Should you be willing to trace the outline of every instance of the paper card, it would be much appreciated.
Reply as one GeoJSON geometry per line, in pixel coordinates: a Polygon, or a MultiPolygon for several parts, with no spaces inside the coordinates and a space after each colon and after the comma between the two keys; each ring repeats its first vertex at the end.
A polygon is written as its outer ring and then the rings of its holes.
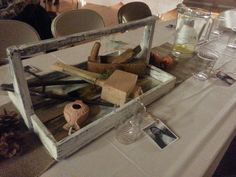
{"type": "Polygon", "coordinates": [[[30,65],[26,65],[25,67],[24,65],[24,71],[34,73],[38,73],[42,71],[38,68],[34,66],[30,65]]]}
{"type": "Polygon", "coordinates": [[[161,149],[163,149],[167,147],[171,144],[178,140],[180,138],[174,134],[163,122],[158,119],[155,119],[157,120],[153,123],[149,125],[145,128],[143,130],[148,137],[155,142],[156,145],[161,149]]]}
{"type": "Polygon", "coordinates": [[[217,77],[229,85],[230,85],[234,84],[236,80],[227,74],[221,71],[219,71],[216,75],[217,77]]]}

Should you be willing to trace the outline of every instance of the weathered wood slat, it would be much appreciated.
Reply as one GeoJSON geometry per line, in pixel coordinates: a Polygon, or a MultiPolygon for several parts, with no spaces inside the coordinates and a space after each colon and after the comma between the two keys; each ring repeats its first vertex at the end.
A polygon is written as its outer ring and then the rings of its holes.
{"type": "Polygon", "coordinates": [[[145,26],[150,26],[154,25],[158,17],[154,16],[151,16],[151,17],[123,24],[120,24],[114,27],[109,27],[102,29],[97,30],[93,30],[86,32],[78,33],[58,38],[45,40],[25,45],[22,45],[10,47],[7,50],[8,55],[14,51],[17,51],[21,56],[22,57],[35,54],[41,52],[45,52],[63,47],[77,43],[89,41],[94,40],[103,36],[105,36],[120,32],[124,32],[128,30],[131,30],[139,28],[145,26]]]}
{"type": "Polygon", "coordinates": [[[24,118],[26,124],[30,129],[33,128],[32,125],[30,118],[32,114],[34,114],[32,103],[29,92],[26,79],[25,80],[23,69],[23,65],[21,61],[20,55],[17,51],[13,51],[10,55],[9,57],[11,58],[10,63],[10,68],[11,74],[13,78],[13,84],[15,92],[15,98],[16,96],[15,102],[17,105],[17,107],[20,112],[24,118]]]}

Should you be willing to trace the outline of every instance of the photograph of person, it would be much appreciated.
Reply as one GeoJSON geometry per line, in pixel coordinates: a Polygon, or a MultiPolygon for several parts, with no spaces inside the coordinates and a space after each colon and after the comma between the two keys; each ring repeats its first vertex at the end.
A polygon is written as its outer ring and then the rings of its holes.
{"type": "Polygon", "coordinates": [[[162,150],[164,148],[178,139],[178,137],[172,132],[169,129],[165,124],[160,121],[158,121],[154,123],[145,128],[144,131],[162,150]]]}
{"type": "Polygon", "coordinates": [[[221,72],[220,70],[216,75],[217,77],[225,82],[229,85],[230,85],[234,84],[236,80],[230,76],[225,73],[221,72]]]}

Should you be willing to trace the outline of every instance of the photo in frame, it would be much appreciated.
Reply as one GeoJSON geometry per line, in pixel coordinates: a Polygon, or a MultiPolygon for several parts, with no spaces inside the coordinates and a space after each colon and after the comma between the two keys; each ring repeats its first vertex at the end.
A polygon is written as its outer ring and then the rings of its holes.
{"type": "Polygon", "coordinates": [[[236,80],[227,74],[221,71],[219,71],[216,75],[217,77],[226,83],[230,86],[234,84],[236,80]]]}
{"type": "Polygon", "coordinates": [[[164,149],[165,148],[179,139],[179,137],[168,128],[163,122],[158,119],[155,119],[157,120],[153,123],[144,128],[143,130],[148,137],[155,142],[155,143],[160,149],[164,149]]]}

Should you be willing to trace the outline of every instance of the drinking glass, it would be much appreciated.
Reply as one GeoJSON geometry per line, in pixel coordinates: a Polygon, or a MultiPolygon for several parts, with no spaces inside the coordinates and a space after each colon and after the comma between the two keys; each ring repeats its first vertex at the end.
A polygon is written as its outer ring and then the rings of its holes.
{"type": "Polygon", "coordinates": [[[236,49],[236,27],[232,28],[232,30],[229,36],[229,38],[227,46],[228,47],[235,49],[236,49]]]}
{"type": "Polygon", "coordinates": [[[100,41],[102,45],[102,50],[103,54],[110,54],[115,52],[118,51],[120,52],[126,50],[128,47],[128,43],[121,41],[118,39],[118,35],[116,34],[110,34],[112,35],[102,37],[100,40],[100,41]]]}
{"type": "Polygon", "coordinates": [[[142,134],[141,125],[142,119],[145,113],[143,106],[140,107],[140,105],[136,106],[134,103],[133,107],[133,111],[132,115],[129,119],[125,120],[121,120],[118,125],[116,129],[116,139],[121,143],[126,145],[130,144],[134,142],[140,138],[142,134]]]}
{"type": "Polygon", "coordinates": [[[213,49],[211,49],[203,46],[198,50],[197,57],[198,55],[197,62],[197,72],[196,72],[193,74],[194,78],[198,79],[199,80],[204,81],[211,77],[212,74],[214,74],[213,72],[213,68],[219,56],[219,53],[213,49]]]}
{"type": "Polygon", "coordinates": [[[215,35],[219,36],[220,35],[223,33],[224,27],[223,27],[225,22],[225,18],[221,16],[217,16],[219,17],[216,17],[213,21],[212,33],[215,35]]]}

